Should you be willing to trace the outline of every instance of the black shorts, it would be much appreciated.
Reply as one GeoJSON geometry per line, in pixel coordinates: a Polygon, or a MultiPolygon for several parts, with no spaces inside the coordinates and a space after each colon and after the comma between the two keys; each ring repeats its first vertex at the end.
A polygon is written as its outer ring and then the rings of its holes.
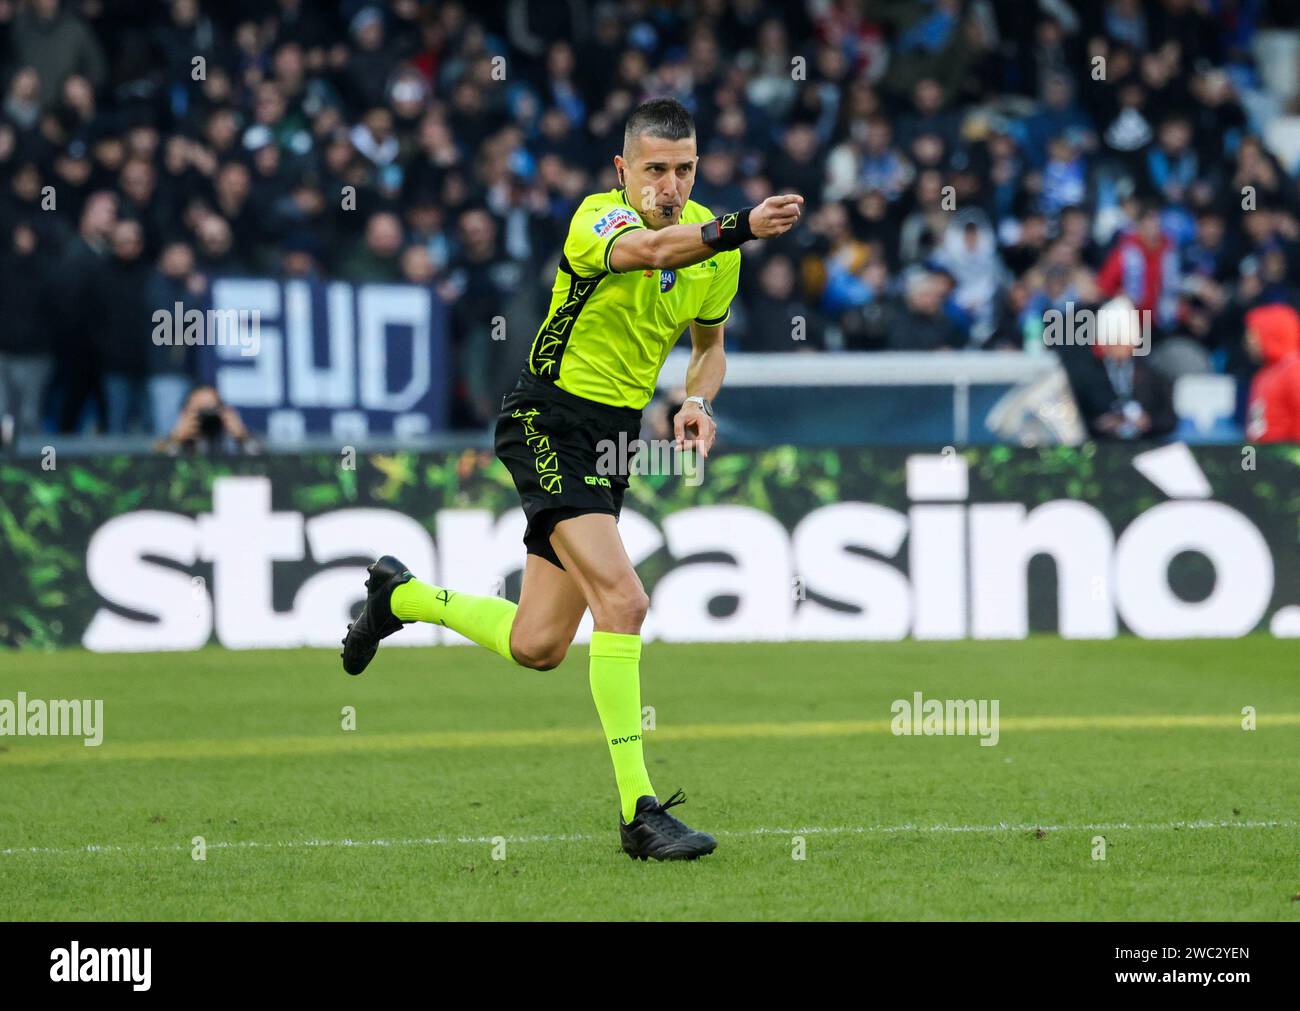
{"type": "Polygon", "coordinates": [[[507,468],[519,493],[528,523],[524,539],[526,550],[564,568],[550,543],[550,534],[558,521],[586,513],[608,513],[618,517],[627,485],[627,468],[640,432],[641,412],[636,409],[610,406],[581,398],[524,372],[512,392],[504,398],[495,433],[495,453],[507,468]]]}

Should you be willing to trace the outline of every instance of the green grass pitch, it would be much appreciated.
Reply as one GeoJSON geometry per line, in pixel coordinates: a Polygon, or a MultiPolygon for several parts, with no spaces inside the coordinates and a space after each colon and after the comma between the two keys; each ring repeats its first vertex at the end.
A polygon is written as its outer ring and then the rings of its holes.
{"type": "Polygon", "coordinates": [[[619,852],[612,773],[587,686],[585,649],[576,646],[562,667],[546,673],[516,669],[481,649],[384,649],[362,678],[346,677],[334,652],[310,651],[104,656],[75,651],[0,656],[0,698],[103,698],[105,739],[98,749],[64,738],[0,737],[0,919],[1223,919],[1300,920],[1300,664],[1295,643],[1261,637],[1219,642],[1070,642],[1040,636],[1021,643],[646,645],[642,702],[654,708],[655,729],[646,731],[650,771],[661,798],[681,785],[691,800],[678,813],[719,838],[718,852],[695,864],[639,863],[619,852]],[[998,698],[1002,733],[992,748],[971,737],[900,737],[889,733],[890,704],[919,690],[928,698],[998,698]],[[1241,728],[1244,706],[1256,707],[1258,729],[1241,728]],[[343,707],[356,707],[356,730],[343,730],[343,707]],[[193,837],[204,837],[207,859],[193,860],[193,837]],[[1094,859],[1094,837],[1105,837],[1105,860],[1094,859]]]}

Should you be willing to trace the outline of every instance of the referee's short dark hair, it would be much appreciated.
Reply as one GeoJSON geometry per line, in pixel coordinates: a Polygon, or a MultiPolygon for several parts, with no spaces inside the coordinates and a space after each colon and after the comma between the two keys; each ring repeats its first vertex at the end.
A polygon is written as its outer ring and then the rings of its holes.
{"type": "Polygon", "coordinates": [[[681,103],[672,98],[656,98],[642,103],[631,114],[625,127],[624,146],[625,151],[634,138],[644,135],[670,140],[681,140],[695,135],[695,127],[691,115],[681,103]]]}

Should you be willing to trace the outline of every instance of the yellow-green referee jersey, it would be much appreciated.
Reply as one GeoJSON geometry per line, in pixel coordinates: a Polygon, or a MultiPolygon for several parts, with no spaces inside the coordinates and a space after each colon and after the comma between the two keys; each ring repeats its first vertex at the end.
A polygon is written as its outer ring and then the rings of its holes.
{"type": "MultiPolygon", "coordinates": [[[[578,207],[569,226],[547,316],[530,349],[527,371],[574,395],[603,404],[640,409],[652,398],[659,372],[669,352],[692,321],[712,326],[726,321],[737,289],[741,255],[738,249],[717,253],[697,265],[674,269],[615,272],[608,263],[612,244],[619,235],[646,227],[639,213],[629,203],[624,189],[587,196],[578,207]]],[[[704,223],[715,217],[709,208],[688,200],[679,223],[704,223]]]]}

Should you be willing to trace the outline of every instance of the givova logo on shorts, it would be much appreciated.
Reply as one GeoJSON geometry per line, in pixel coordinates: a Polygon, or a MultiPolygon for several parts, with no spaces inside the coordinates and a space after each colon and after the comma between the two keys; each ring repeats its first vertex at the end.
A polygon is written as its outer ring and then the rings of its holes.
{"type": "Polygon", "coordinates": [[[535,422],[540,413],[539,409],[533,408],[526,411],[517,409],[512,413],[512,417],[520,420],[525,433],[525,440],[534,453],[536,470],[539,475],[541,487],[549,493],[558,495],[562,490],[562,476],[558,471],[558,453],[550,447],[549,436],[537,430],[535,422]]]}

